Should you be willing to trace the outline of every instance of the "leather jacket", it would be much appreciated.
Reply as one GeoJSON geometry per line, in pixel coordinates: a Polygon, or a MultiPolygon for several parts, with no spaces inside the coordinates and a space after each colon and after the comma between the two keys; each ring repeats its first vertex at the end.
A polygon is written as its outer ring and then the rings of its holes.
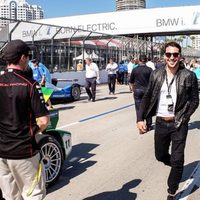
{"type": "MultiPolygon", "coordinates": [[[[199,104],[199,99],[198,84],[196,76],[193,72],[188,70],[180,63],[179,69],[178,70],[176,74],[177,99],[175,109],[175,117],[176,127],[179,127],[181,123],[186,125],[189,121],[191,116],[197,108],[199,104]]],[[[164,67],[153,71],[150,77],[149,84],[143,97],[140,108],[138,117],[137,118],[137,122],[142,121],[147,118],[156,115],[159,97],[161,88],[165,79],[166,73],[166,71],[164,67]]]]}

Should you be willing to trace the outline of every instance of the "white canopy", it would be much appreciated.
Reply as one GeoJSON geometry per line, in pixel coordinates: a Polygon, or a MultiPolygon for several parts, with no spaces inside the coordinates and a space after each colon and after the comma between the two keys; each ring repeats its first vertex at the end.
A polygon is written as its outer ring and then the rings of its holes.
{"type": "Polygon", "coordinates": [[[88,57],[95,61],[105,60],[104,59],[104,58],[98,56],[94,51],[94,49],[92,53],[93,54],[87,54],[84,50],[84,54],[82,54],[72,59],[75,61],[76,60],[83,60],[83,56],[85,60],[87,57],[88,59],[88,57]]]}
{"type": "Polygon", "coordinates": [[[84,53],[72,59],[75,60],[82,60],[86,58],[91,57],[91,56],[84,51],[84,53]]]}
{"type": "Polygon", "coordinates": [[[104,58],[98,56],[94,51],[94,49],[91,55],[92,60],[96,61],[99,60],[104,60],[104,58]]]}

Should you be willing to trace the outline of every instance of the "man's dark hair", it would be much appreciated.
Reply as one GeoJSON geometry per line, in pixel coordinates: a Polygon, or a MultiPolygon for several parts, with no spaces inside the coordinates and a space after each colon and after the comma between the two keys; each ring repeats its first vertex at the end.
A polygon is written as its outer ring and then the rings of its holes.
{"type": "Polygon", "coordinates": [[[30,61],[34,64],[39,65],[39,61],[35,59],[33,59],[30,61]]]}
{"type": "Polygon", "coordinates": [[[109,60],[112,60],[114,63],[115,59],[112,57],[110,57],[109,60]]]}
{"type": "Polygon", "coordinates": [[[140,55],[139,57],[139,61],[142,62],[146,62],[147,60],[147,56],[143,54],[144,55],[140,55]]]}
{"type": "Polygon", "coordinates": [[[176,42],[173,41],[171,42],[166,43],[164,47],[164,51],[166,52],[166,48],[170,46],[173,47],[175,47],[179,49],[179,53],[181,53],[181,46],[176,42]]]}

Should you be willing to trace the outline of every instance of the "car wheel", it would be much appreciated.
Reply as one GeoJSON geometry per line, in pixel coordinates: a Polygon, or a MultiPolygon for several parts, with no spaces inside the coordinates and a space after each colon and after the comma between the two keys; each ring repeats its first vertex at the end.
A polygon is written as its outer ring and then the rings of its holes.
{"type": "Polygon", "coordinates": [[[40,138],[38,142],[39,145],[41,149],[42,159],[43,165],[44,163],[46,178],[46,185],[49,186],[53,185],[59,177],[61,173],[62,169],[63,161],[63,152],[60,143],[52,136],[48,135],[44,135],[44,137],[40,138]]]}
{"type": "Polygon", "coordinates": [[[77,85],[72,85],[71,94],[71,95],[74,101],[75,100],[79,100],[80,99],[81,91],[79,86],[77,85]]]}

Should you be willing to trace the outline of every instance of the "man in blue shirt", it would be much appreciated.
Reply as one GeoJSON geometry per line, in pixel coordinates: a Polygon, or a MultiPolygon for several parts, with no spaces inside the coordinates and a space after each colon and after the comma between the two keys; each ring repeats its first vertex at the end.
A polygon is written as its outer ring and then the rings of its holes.
{"type": "MultiPolygon", "coordinates": [[[[33,59],[29,64],[30,68],[32,68],[33,74],[33,79],[37,81],[40,85],[44,87],[46,82],[50,83],[52,82],[50,73],[49,72],[49,71],[46,67],[46,66],[41,63],[40,63],[35,59],[33,59]]],[[[53,109],[52,103],[51,102],[49,98],[47,101],[48,105],[48,109],[50,110],[53,109]]]]}
{"type": "Polygon", "coordinates": [[[31,67],[33,71],[33,79],[37,81],[41,86],[45,86],[46,76],[45,71],[39,66],[39,62],[35,60],[32,60],[32,64],[31,67]]]}

